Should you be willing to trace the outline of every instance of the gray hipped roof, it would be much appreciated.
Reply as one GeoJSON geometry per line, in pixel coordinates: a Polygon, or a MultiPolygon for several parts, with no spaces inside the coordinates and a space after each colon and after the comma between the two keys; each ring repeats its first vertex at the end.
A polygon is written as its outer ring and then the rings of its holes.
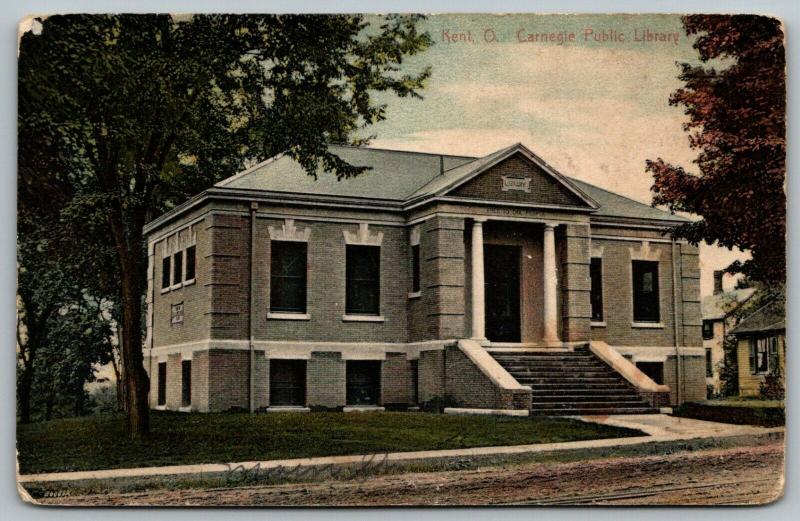
{"type": "Polygon", "coordinates": [[[371,168],[356,177],[338,180],[335,176],[320,170],[316,179],[308,175],[301,165],[286,155],[280,155],[216,184],[216,189],[258,190],[290,194],[334,196],[373,199],[403,203],[432,197],[473,176],[511,154],[519,152],[536,162],[547,172],[589,203],[589,207],[598,207],[592,215],[600,217],[613,217],[637,220],[643,219],[679,223],[686,219],[600,188],[588,183],[561,175],[521,144],[515,144],[480,158],[338,145],[330,145],[330,151],[354,166],[366,166],[371,168]]]}
{"type": "Polygon", "coordinates": [[[743,319],[730,333],[737,335],[749,335],[761,333],[778,332],[785,330],[785,296],[782,292],[777,294],[768,302],[743,319]]]}

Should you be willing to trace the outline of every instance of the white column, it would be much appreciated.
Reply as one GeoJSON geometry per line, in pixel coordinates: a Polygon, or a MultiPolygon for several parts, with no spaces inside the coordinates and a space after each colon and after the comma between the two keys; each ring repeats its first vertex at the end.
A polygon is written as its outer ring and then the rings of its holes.
{"type": "Polygon", "coordinates": [[[557,330],[558,325],[557,310],[557,275],[556,271],[555,232],[555,224],[551,223],[544,224],[543,247],[543,273],[544,305],[543,313],[544,317],[543,330],[543,336],[542,340],[545,342],[559,342],[557,330]]]}
{"type": "Polygon", "coordinates": [[[484,261],[483,232],[482,226],[484,219],[477,219],[473,221],[471,245],[471,298],[472,320],[472,338],[476,340],[485,340],[485,304],[484,261]]]}

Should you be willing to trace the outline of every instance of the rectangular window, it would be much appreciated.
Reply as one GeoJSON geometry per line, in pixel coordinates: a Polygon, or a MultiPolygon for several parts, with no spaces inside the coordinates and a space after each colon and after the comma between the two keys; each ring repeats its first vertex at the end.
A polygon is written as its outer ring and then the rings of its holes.
{"type": "Polygon", "coordinates": [[[767,374],[775,370],[778,366],[778,346],[777,337],[764,337],[751,340],[750,365],[752,374],[767,374]]]}
{"type": "Polygon", "coordinates": [[[270,311],[306,313],[307,274],[307,244],[303,242],[271,241],[270,300],[270,311]]]}
{"type": "Polygon", "coordinates": [[[704,320],[702,324],[702,335],[703,339],[708,340],[713,339],[713,322],[709,320],[704,320]]]}
{"type": "Polygon", "coordinates": [[[636,362],[635,366],[649,377],[657,384],[664,384],[664,366],[663,362],[636,362]]]}
{"type": "Polygon", "coordinates": [[[190,281],[195,279],[196,246],[189,246],[186,250],[186,280],[190,281]]]}
{"type": "Polygon", "coordinates": [[[162,289],[170,288],[171,266],[171,257],[167,256],[162,259],[162,289]]]}
{"type": "Polygon", "coordinates": [[[410,362],[412,378],[412,395],[411,403],[415,405],[417,404],[419,399],[418,395],[419,381],[419,365],[418,360],[411,360],[410,362]]]}
{"type": "Polygon", "coordinates": [[[380,247],[347,245],[346,250],[346,314],[379,315],[380,247]]]}
{"type": "Polygon", "coordinates": [[[180,303],[172,304],[171,309],[171,324],[179,324],[183,323],[184,317],[184,306],[183,302],[178,302],[180,303]]]}
{"type": "Polygon", "coordinates": [[[271,406],[305,406],[306,402],[306,378],[307,364],[305,360],[293,360],[271,359],[269,362],[270,367],[269,384],[269,398],[271,406]]]}
{"type": "Polygon", "coordinates": [[[420,291],[420,284],[421,276],[420,269],[421,271],[420,258],[420,247],[418,244],[411,246],[412,268],[412,292],[416,293],[420,291]]]}
{"type": "Polygon", "coordinates": [[[779,362],[778,357],[778,337],[770,337],[766,339],[768,344],[769,359],[768,363],[769,365],[768,370],[771,372],[777,371],[779,362]]]}
{"type": "Polygon", "coordinates": [[[183,360],[181,365],[182,373],[182,380],[181,384],[182,394],[182,407],[187,407],[191,406],[191,370],[192,364],[191,360],[183,360]]]}
{"type": "Polygon", "coordinates": [[[659,283],[658,262],[650,261],[636,261],[632,261],[633,285],[633,290],[634,322],[652,322],[656,323],[660,321],[659,283]]]}
{"type": "Polygon", "coordinates": [[[707,349],[705,350],[706,360],[706,376],[709,377],[713,377],[713,370],[712,351],[711,349],[707,349]]]}
{"type": "Polygon", "coordinates": [[[381,361],[346,361],[346,403],[349,405],[378,405],[380,401],[380,385],[381,361]]]}
{"type": "Polygon", "coordinates": [[[173,285],[182,282],[183,278],[183,252],[179,251],[174,254],[173,263],[173,285]]]}
{"type": "Polygon", "coordinates": [[[590,268],[591,290],[590,296],[592,317],[590,318],[594,322],[602,322],[604,317],[603,312],[602,270],[602,258],[591,258],[590,268]]]}
{"type": "Polygon", "coordinates": [[[167,366],[166,362],[159,362],[158,365],[158,369],[157,406],[164,406],[166,403],[166,390],[167,366]]]}

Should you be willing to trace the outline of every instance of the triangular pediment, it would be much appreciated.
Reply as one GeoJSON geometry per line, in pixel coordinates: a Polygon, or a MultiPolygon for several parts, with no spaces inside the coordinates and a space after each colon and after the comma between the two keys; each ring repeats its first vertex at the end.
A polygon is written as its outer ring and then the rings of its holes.
{"type": "Polygon", "coordinates": [[[489,161],[461,177],[441,192],[440,196],[536,205],[538,206],[594,209],[599,207],[593,200],[567,179],[522,145],[518,144],[505,150],[489,161]]]}

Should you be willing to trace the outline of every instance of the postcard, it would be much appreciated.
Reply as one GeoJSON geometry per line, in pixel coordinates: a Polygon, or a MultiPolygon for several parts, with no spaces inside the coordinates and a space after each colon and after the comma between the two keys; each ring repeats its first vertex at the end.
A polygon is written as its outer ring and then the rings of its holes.
{"type": "Polygon", "coordinates": [[[22,499],[38,505],[121,506],[760,505],[778,500],[784,491],[786,210],[786,93],[785,28],[779,19],[761,14],[573,14],[298,15],[200,14],[81,14],[28,16],[19,27],[18,88],[17,484],[22,499]]]}

